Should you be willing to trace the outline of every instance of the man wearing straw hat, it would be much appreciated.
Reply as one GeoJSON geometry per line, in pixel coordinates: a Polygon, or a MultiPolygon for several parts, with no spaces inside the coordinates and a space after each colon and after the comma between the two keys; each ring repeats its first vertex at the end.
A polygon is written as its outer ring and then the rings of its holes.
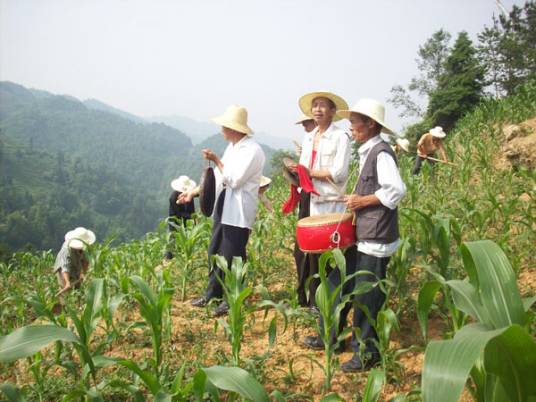
{"type": "MultiPolygon", "coordinates": [[[[346,133],[335,125],[334,121],[341,120],[335,113],[339,110],[348,108],[347,102],[338,95],[325,91],[318,91],[303,95],[299,100],[299,106],[304,115],[314,120],[316,126],[313,131],[304,137],[299,163],[290,167],[297,171],[300,180],[301,194],[309,193],[309,216],[331,213],[342,213],[346,209],[344,204],[326,200],[343,194],[348,176],[348,172],[351,150],[350,139],[346,133]]],[[[318,255],[311,254],[307,256],[309,264],[303,264],[296,268],[304,270],[298,274],[301,297],[303,300],[303,292],[300,287],[318,272],[318,255]]],[[[309,305],[315,309],[315,295],[319,282],[319,278],[312,278],[309,283],[309,305]]]]}
{"type": "Polygon", "coordinates": [[[395,143],[392,147],[392,148],[396,155],[399,155],[401,151],[403,151],[407,153],[409,153],[409,142],[406,138],[402,138],[397,136],[395,139],[395,143]]]}
{"type": "MultiPolygon", "coordinates": [[[[394,134],[384,123],[384,105],[372,99],[362,99],[351,109],[337,112],[339,116],[350,119],[353,138],[362,145],[358,148],[360,173],[354,193],[345,197],[347,209],[356,211],[357,219],[356,226],[358,243],[355,264],[346,266],[346,275],[350,276],[358,271],[368,271],[373,274],[358,276],[343,284],[343,294],[349,294],[363,281],[374,282],[385,279],[387,265],[391,256],[399,245],[398,217],[397,206],[407,191],[399,173],[395,154],[389,145],[378,135],[382,132],[389,134],[394,134]]],[[[376,345],[378,338],[376,331],[364,312],[356,304],[354,308],[353,323],[354,331],[351,344],[354,354],[352,358],[340,366],[344,372],[354,372],[368,369],[379,361],[380,355],[376,345]],[[364,350],[361,354],[356,332],[357,328],[364,350]]],[[[370,317],[374,322],[385,300],[385,295],[377,284],[370,292],[353,296],[354,300],[367,308],[370,317]]],[[[332,290],[341,284],[340,274],[338,270],[334,270],[327,276],[332,290]]],[[[347,303],[341,313],[338,332],[344,328],[347,314],[351,307],[351,303],[347,303]]],[[[337,339],[338,334],[333,331],[332,335],[333,341],[337,339]]],[[[340,301],[340,295],[337,295],[336,306],[340,301]]]]}
{"type": "Polygon", "coordinates": [[[78,289],[85,276],[89,263],[84,253],[86,247],[93,244],[96,239],[95,235],[92,231],[82,227],[79,227],[66,233],[63,244],[56,258],[53,270],[57,276],[58,282],[61,287],[60,291],[55,296],[59,296],[74,287],[78,289]]]}
{"type": "MultiPolygon", "coordinates": [[[[297,120],[295,124],[298,125],[302,125],[303,128],[306,133],[309,133],[313,131],[316,127],[316,123],[313,118],[304,114],[302,114],[302,116],[297,120]]],[[[300,157],[302,150],[301,144],[300,144],[295,141],[294,142],[296,146],[296,152],[298,157],[300,157]]]]}
{"type": "MultiPolygon", "coordinates": [[[[186,226],[186,222],[190,219],[195,212],[195,207],[193,199],[192,201],[185,203],[179,203],[179,198],[181,194],[194,189],[196,187],[196,183],[187,176],[181,175],[179,178],[175,179],[170,183],[173,190],[169,198],[168,229],[170,233],[176,232],[179,224],[186,226]]],[[[166,252],[163,264],[166,265],[173,257],[172,252],[168,249],[166,252]]],[[[170,242],[173,240],[170,237],[170,242]]]]}
{"type": "MultiPolygon", "coordinates": [[[[253,132],[247,124],[247,111],[243,106],[233,105],[226,110],[224,114],[211,120],[221,126],[224,139],[230,143],[227,147],[221,159],[210,149],[203,149],[203,157],[207,160],[214,162],[217,168],[215,172],[216,180],[216,200],[213,216],[213,225],[211,241],[208,249],[209,263],[209,281],[204,295],[193,300],[191,304],[197,307],[204,307],[211,299],[223,299],[223,289],[220,282],[224,279],[223,272],[212,260],[212,255],[222,255],[227,261],[228,267],[231,268],[233,257],[239,257],[246,260],[246,246],[255,218],[258,205],[257,201],[265,159],[264,154],[259,144],[252,139],[253,132]]],[[[228,304],[224,299],[213,312],[215,316],[224,315],[228,310],[228,304]]],[[[182,203],[189,201],[199,192],[198,188],[183,194],[180,199],[182,203]]]]}
{"type": "Polygon", "coordinates": [[[412,172],[413,175],[417,175],[420,171],[423,159],[427,159],[429,164],[432,165],[435,163],[435,158],[432,158],[437,150],[440,154],[440,162],[448,163],[448,159],[445,147],[444,148],[443,140],[447,135],[439,125],[421,136],[417,145],[417,155],[412,172]]]}
{"type": "MultiPolygon", "coordinates": [[[[367,281],[374,282],[385,279],[387,265],[391,256],[400,244],[398,224],[398,205],[406,193],[406,189],[399,172],[395,155],[391,148],[380,136],[380,132],[393,134],[392,130],[385,125],[384,118],[385,112],[384,105],[372,99],[360,99],[352,109],[337,112],[341,117],[349,119],[353,138],[362,145],[358,148],[360,172],[357,184],[353,194],[346,196],[346,205],[348,209],[356,211],[357,248],[356,266],[347,270],[347,276],[362,269],[374,275],[357,276],[352,285],[367,281]]],[[[377,363],[380,358],[379,351],[377,347],[378,335],[363,310],[354,306],[353,323],[354,332],[351,343],[354,354],[352,359],[340,365],[343,371],[350,372],[368,369],[377,363]],[[361,354],[355,331],[358,327],[364,348],[361,354]]],[[[356,301],[367,307],[370,317],[374,322],[385,301],[385,295],[377,284],[370,292],[354,296],[356,301]]]]}

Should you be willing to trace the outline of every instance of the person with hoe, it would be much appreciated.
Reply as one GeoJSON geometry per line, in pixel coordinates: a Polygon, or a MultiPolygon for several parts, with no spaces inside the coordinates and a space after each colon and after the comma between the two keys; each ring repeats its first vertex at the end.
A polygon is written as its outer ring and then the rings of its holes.
{"type": "Polygon", "coordinates": [[[63,244],[57,256],[54,264],[53,271],[56,275],[61,289],[56,293],[56,297],[60,296],[73,288],[78,289],[83,281],[89,265],[89,262],[84,252],[86,248],[94,243],[96,239],[95,233],[83,227],[78,227],[66,233],[63,244]]]}
{"type": "Polygon", "coordinates": [[[449,163],[446,150],[442,140],[447,136],[442,127],[438,126],[429,131],[429,132],[422,135],[417,144],[417,155],[412,172],[413,175],[417,175],[420,171],[423,159],[427,159],[429,164],[432,165],[436,162],[449,163]],[[438,151],[441,159],[437,159],[433,157],[436,151],[438,151]]]}
{"type": "MultiPolygon", "coordinates": [[[[244,106],[232,105],[220,116],[211,120],[221,126],[224,139],[230,143],[227,147],[221,159],[210,149],[203,149],[203,157],[216,165],[215,173],[216,183],[216,200],[213,215],[213,226],[211,240],[208,250],[209,264],[209,279],[205,294],[191,302],[192,306],[203,307],[213,299],[223,299],[223,290],[221,282],[224,278],[224,272],[213,262],[212,255],[222,255],[226,260],[230,270],[234,256],[246,260],[246,246],[249,238],[250,232],[253,227],[258,206],[258,197],[265,157],[261,147],[252,137],[253,131],[247,125],[248,114],[244,106]]],[[[214,311],[214,316],[220,316],[226,314],[229,308],[226,301],[222,300],[214,311]]],[[[199,188],[181,194],[180,202],[190,202],[194,196],[199,195],[199,188]]]]}
{"type": "MultiPolygon", "coordinates": [[[[187,222],[195,212],[195,207],[193,199],[192,201],[185,203],[180,203],[179,198],[181,194],[194,189],[196,187],[196,183],[187,176],[181,175],[180,177],[172,181],[171,186],[173,190],[169,198],[168,229],[171,234],[178,230],[178,225],[182,225],[186,227],[187,222]]],[[[169,249],[172,244],[168,244],[168,250],[166,251],[164,260],[162,264],[166,266],[173,257],[172,253],[169,249]]],[[[170,242],[172,242],[172,237],[170,237],[170,242]]]]}

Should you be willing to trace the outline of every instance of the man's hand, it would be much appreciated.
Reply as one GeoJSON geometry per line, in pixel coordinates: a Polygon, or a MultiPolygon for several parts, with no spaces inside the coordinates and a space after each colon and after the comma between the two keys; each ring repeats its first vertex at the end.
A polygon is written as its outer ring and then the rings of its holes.
{"type": "Polygon", "coordinates": [[[355,194],[350,194],[352,195],[347,195],[343,197],[347,207],[350,210],[357,210],[373,205],[379,205],[380,202],[376,195],[372,194],[370,195],[362,196],[355,194]]]}
{"type": "Polygon", "coordinates": [[[176,203],[177,204],[184,204],[190,202],[191,202],[195,195],[193,190],[189,190],[191,191],[184,192],[179,195],[177,200],[176,203]]]}

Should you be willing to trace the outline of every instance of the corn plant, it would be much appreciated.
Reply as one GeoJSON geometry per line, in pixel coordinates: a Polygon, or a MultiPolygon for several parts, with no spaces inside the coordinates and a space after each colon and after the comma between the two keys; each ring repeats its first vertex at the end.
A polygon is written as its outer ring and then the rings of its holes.
{"type": "Polygon", "coordinates": [[[151,331],[151,338],[154,356],[152,364],[157,377],[160,375],[160,369],[162,362],[162,341],[164,330],[164,321],[174,289],[167,287],[161,282],[156,293],[140,276],[132,276],[128,279],[134,287],[134,292],[131,296],[138,301],[140,309],[140,313],[144,319],[146,325],[150,327],[151,331]]]}
{"type": "Polygon", "coordinates": [[[473,384],[469,389],[476,401],[529,401],[536,398],[536,385],[533,380],[533,375],[536,370],[536,343],[527,330],[528,318],[526,311],[536,298],[523,301],[517,288],[515,275],[507,258],[499,247],[490,240],[463,243],[461,250],[465,268],[469,277],[465,280],[451,280],[446,283],[452,290],[453,301],[457,308],[473,318],[474,322],[460,329],[451,340],[430,342],[426,350],[422,381],[423,398],[424,402],[440,400],[446,402],[458,400],[468,377],[471,377],[473,384]]]}
{"type": "Polygon", "coordinates": [[[218,277],[222,284],[226,301],[229,306],[227,322],[220,318],[219,322],[223,327],[231,345],[232,353],[232,363],[235,367],[240,365],[240,353],[244,327],[247,314],[249,310],[245,304],[245,300],[252,294],[252,288],[246,285],[246,279],[249,263],[243,263],[241,257],[234,257],[231,268],[229,269],[225,258],[221,256],[214,256],[216,263],[224,273],[224,278],[222,282],[218,277]]]}

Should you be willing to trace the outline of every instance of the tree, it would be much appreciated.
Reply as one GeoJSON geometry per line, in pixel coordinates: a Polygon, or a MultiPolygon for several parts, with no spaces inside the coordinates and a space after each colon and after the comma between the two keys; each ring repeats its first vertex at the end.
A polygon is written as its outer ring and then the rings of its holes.
{"type": "Polygon", "coordinates": [[[420,75],[411,79],[407,89],[399,84],[391,88],[391,98],[387,100],[397,108],[401,110],[399,117],[422,117],[424,113],[423,107],[416,101],[412,99],[411,93],[415,92],[426,101],[437,86],[438,80],[444,70],[444,62],[450,51],[449,45],[451,34],[441,29],[433,34],[423,45],[419,47],[418,54],[416,61],[420,75]]]}
{"type": "Polygon", "coordinates": [[[450,130],[458,119],[471,110],[479,103],[483,96],[484,78],[484,69],[476,57],[476,51],[466,32],[461,32],[458,37],[450,54],[445,61],[444,71],[439,78],[437,87],[430,95],[430,99],[427,111],[427,117],[433,125],[441,126],[446,130],[450,130]]]}
{"type": "Polygon", "coordinates": [[[484,29],[478,36],[480,43],[478,48],[479,56],[487,66],[487,77],[488,84],[493,86],[496,97],[506,94],[510,95],[514,93],[517,87],[527,81],[536,79],[536,2],[531,0],[526,2],[523,7],[514,6],[508,15],[501,15],[493,20],[493,25],[484,29]]]}

